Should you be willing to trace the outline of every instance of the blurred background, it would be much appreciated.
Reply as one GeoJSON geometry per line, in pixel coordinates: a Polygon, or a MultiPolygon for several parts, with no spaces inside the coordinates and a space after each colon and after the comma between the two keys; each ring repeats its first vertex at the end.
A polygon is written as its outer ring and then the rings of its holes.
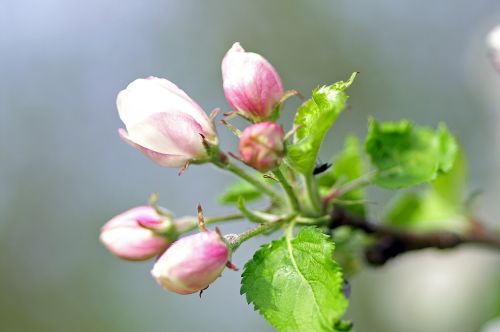
{"type": "MultiPolygon", "coordinates": [[[[234,41],[268,58],[281,74],[285,87],[300,90],[306,97],[314,87],[347,78],[352,71],[362,72],[349,92],[352,109],[337,122],[321,152],[326,161],[338,150],[346,133],[355,132],[364,138],[368,116],[394,121],[406,117],[418,123],[433,126],[444,120],[463,145],[469,157],[470,188],[483,191],[476,213],[492,227],[500,227],[500,92],[500,76],[489,63],[483,38],[500,20],[499,0],[448,0],[429,2],[390,0],[371,1],[297,0],[130,1],[0,0],[0,331],[76,331],[273,331],[239,294],[240,273],[228,271],[200,297],[180,296],[162,291],[149,274],[153,262],[129,263],[113,258],[98,241],[99,229],[109,218],[132,207],[146,203],[150,192],[160,192],[160,203],[180,216],[194,213],[198,201],[210,217],[230,210],[217,205],[216,197],[234,178],[210,167],[192,167],[180,178],[173,169],[162,169],[120,140],[116,130],[122,126],[115,107],[116,94],[135,78],[153,75],[171,79],[208,111],[218,106],[228,110],[221,86],[220,61],[234,41]]],[[[475,332],[500,313],[500,254],[474,246],[445,252],[429,250],[400,257],[379,269],[370,268],[353,278],[350,316],[359,332],[475,332]]],[[[246,243],[233,259],[240,268],[265,239],[256,239],[246,243]]],[[[218,128],[224,147],[235,150],[235,140],[225,128],[218,128]]],[[[244,230],[245,223],[221,226],[225,233],[244,230]]],[[[291,119],[298,100],[287,103],[287,120],[291,119]]],[[[389,194],[378,191],[373,199],[383,201],[389,194]]],[[[378,216],[383,205],[372,205],[372,215],[378,216]]]]}

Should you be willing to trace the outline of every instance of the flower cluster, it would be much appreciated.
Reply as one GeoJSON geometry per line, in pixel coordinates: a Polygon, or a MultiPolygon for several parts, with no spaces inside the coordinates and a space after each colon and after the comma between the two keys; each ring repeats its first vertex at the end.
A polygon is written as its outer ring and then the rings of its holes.
{"type": "Polygon", "coordinates": [[[231,250],[229,243],[218,231],[212,231],[205,228],[203,216],[200,209],[200,232],[177,239],[179,235],[191,231],[196,225],[196,217],[186,217],[175,219],[151,206],[139,206],[123,213],[113,218],[104,225],[101,230],[100,240],[112,254],[123,259],[134,261],[142,261],[158,256],[151,273],[160,285],[166,289],[181,294],[189,294],[203,290],[221,274],[225,266],[233,267],[230,262],[231,250]]]}
{"type": "MultiPolygon", "coordinates": [[[[233,245],[238,242],[238,236],[228,236],[229,242],[217,231],[206,229],[200,207],[198,218],[188,217],[176,219],[153,204],[153,206],[140,206],[112,218],[101,230],[100,240],[112,254],[124,259],[138,261],[158,257],[151,273],[163,288],[181,294],[189,294],[203,290],[219,276],[226,266],[234,268],[230,261],[233,245]],[[199,224],[200,232],[192,235],[184,235],[196,228],[197,219],[199,224]]],[[[188,165],[211,162],[220,167],[244,175],[228,162],[228,157],[219,150],[215,124],[216,110],[209,117],[200,106],[175,84],[163,78],[150,77],[133,81],[117,95],[117,106],[119,115],[126,128],[118,131],[122,139],[161,166],[186,169],[188,165]]],[[[285,134],[281,126],[273,121],[280,110],[285,94],[280,77],[271,64],[259,54],[247,52],[236,42],[223,58],[222,73],[224,93],[233,110],[226,114],[226,119],[239,115],[252,123],[241,133],[234,128],[240,138],[239,149],[240,155],[235,157],[257,171],[265,173],[271,171],[279,166],[285,154],[285,134]]]]}
{"type": "MultiPolygon", "coordinates": [[[[355,71],[348,80],[318,87],[297,109],[291,130],[287,134],[279,122],[284,100],[298,93],[293,90],[284,91],[280,77],[270,63],[260,55],[246,51],[236,42],[224,56],[221,67],[224,94],[231,108],[219,121],[239,139],[238,152],[222,151],[216,129],[217,109],[209,115],[181,89],[166,79],[150,77],[133,81],[117,96],[117,109],[126,129],[118,130],[122,139],[161,166],[179,168],[181,174],[191,165],[208,163],[242,178],[225,190],[219,201],[239,210],[228,215],[205,217],[199,204],[197,216],[177,218],[157,205],[157,198],[153,194],[149,205],[136,207],[113,218],[102,227],[100,239],[109,251],[122,259],[140,261],[157,258],[150,273],[162,288],[180,294],[201,293],[228,268],[237,270],[230,260],[240,245],[252,237],[282,231],[282,237],[261,247],[245,265],[241,281],[241,293],[279,331],[348,331],[352,325],[341,319],[348,303],[347,278],[361,268],[363,258],[369,263],[379,265],[402,253],[427,247],[450,248],[460,243],[459,233],[472,228],[459,199],[449,200],[434,184],[440,178],[455,188],[445,194],[458,198],[466,196],[453,182],[465,183],[456,170],[451,178],[445,178],[454,168],[457,160],[464,161],[457,141],[443,123],[437,129],[413,125],[410,121],[382,122],[370,119],[363,150],[356,136],[348,136],[341,152],[328,162],[318,164],[320,150],[329,130],[346,107],[349,96],[345,93],[358,75],[355,71]],[[365,220],[368,211],[364,187],[369,185],[390,189],[417,187],[423,191],[405,193],[390,209],[380,227],[365,220]],[[213,224],[245,218],[256,225],[239,234],[223,234],[213,224]],[[430,229],[440,231],[416,239],[398,228],[409,215],[408,234],[430,229]],[[264,206],[254,205],[250,207],[247,202],[268,198],[264,206]],[[387,243],[398,243],[396,250],[387,250],[387,243]],[[236,116],[244,119],[235,126],[232,121],[236,116]],[[423,210],[426,218],[417,220],[423,210]],[[368,170],[365,163],[369,159],[371,166],[368,170]],[[431,184],[424,189],[420,185],[431,184]]],[[[494,65],[500,64],[500,30],[496,29],[487,37],[494,65]]],[[[462,242],[492,243],[490,238],[476,238],[470,233],[462,242]]]]}
{"type": "MultiPolygon", "coordinates": [[[[239,139],[238,152],[222,151],[216,129],[217,109],[209,115],[181,89],[166,79],[150,77],[133,81],[117,97],[117,108],[125,128],[118,131],[121,138],[160,166],[178,168],[181,174],[191,165],[208,163],[242,178],[224,191],[218,200],[239,210],[228,215],[205,217],[199,204],[196,216],[177,217],[157,205],[157,196],[152,194],[149,205],[135,207],[112,218],[101,229],[100,240],[113,255],[126,260],[141,261],[156,258],[150,274],[163,289],[185,295],[203,291],[220,276],[226,268],[237,270],[231,259],[240,245],[252,237],[282,231],[282,236],[262,246],[244,266],[241,281],[241,295],[279,331],[351,331],[352,324],[342,318],[348,306],[349,288],[348,278],[358,271],[364,262],[378,266],[401,254],[430,247],[444,249],[467,243],[479,243],[500,248],[500,241],[485,232],[476,235],[473,229],[487,230],[472,218],[463,207],[465,175],[463,171],[464,155],[456,139],[443,123],[437,128],[415,125],[408,120],[381,122],[370,119],[363,149],[355,135],[347,137],[342,151],[326,163],[318,163],[322,143],[326,140],[328,131],[347,107],[347,90],[355,80],[357,71],[348,80],[317,87],[297,109],[291,130],[287,134],[279,122],[284,100],[298,93],[293,90],[285,91],[277,71],[260,55],[246,51],[236,42],[224,56],[221,67],[224,94],[231,108],[219,121],[239,139]],[[380,225],[365,220],[369,213],[364,187],[374,185],[387,189],[416,188],[415,192],[405,191],[389,208],[380,225]],[[257,224],[239,234],[223,234],[213,224],[244,219],[257,224]],[[231,124],[234,117],[243,118],[244,129],[231,124]],[[268,199],[262,206],[246,203],[264,198],[268,199]]],[[[496,27],[487,37],[491,61],[500,72],[500,27],[496,27]]]]}

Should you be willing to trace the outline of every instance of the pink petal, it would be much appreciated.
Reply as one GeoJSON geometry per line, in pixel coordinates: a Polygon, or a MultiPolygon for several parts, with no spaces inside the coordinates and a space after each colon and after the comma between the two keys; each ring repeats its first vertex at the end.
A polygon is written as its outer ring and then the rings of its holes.
{"type": "Polygon", "coordinates": [[[171,82],[165,79],[151,77],[147,79],[138,79],[129,84],[126,89],[122,90],[117,97],[117,107],[121,120],[125,123],[127,130],[134,125],[143,121],[155,113],[166,112],[181,112],[190,115],[195,121],[201,125],[204,131],[210,134],[210,136],[215,136],[215,131],[207,115],[198,104],[189,97],[186,93],[171,82]]]}
{"type": "Polygon", "coordinates": [[[119,134],[122,139],[128,144],[144,153],[146,156],[161,166],[168,167],[181,167],[185,165],[189,161],[188,157],[182,155],[166,154],[157,152],[144,147],[136,143],[130,139],[127,133],[124,129],[119,129],[119,134]]]}

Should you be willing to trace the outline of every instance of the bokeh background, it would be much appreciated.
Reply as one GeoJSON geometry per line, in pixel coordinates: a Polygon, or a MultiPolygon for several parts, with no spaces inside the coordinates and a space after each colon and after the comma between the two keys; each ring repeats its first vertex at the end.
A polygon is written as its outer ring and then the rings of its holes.
{"type": "MultiPolygon", "coordinates": [[[[444,120],[459,138],[469,156],[470,188],[483,191],[476,213],[492,227],[500,227],[500,193],[500,76],[489,64],[483,37],[500,19],[499,0],[381,1],[297,0],[130,1],[0,0],[0,332],[132,331],[273,331],[239,294],[240,274],[229,271],[200,298],[196,296],[180,296],[162,291],[148,274],[152,263],[126,263],[113,258],[98,242],[99,227],[109,218],[129,208],[146,202],[150,193],[159,191],[161,204],[179,215],[193,214],[199,201],[209,216],[229,211],[216,203],[216,196],[233,178],[211,167],[192,167],[180,178],[175,170],[160,168],[119,140],[116,129],[122,126],[115,108],[116,93],[137,77],[160,76],[176,82],[208,111],[218,106],[228,110],[221,87],[220,60],[232,43],[239,40],[245,48],[265,55],[277,67],[287,88],[295,88],[307,95],[312,88],[346,78],[353,70],[362,72],[350,91],[352,107],[336,124],[321,152],[325,160],[338,149],[345,134],[354,132],[364,136],[368,116],[390,121],[405,117],[430,126],[444,120]]],[[[500,314],[500,254],[480,248],[466,247],[447,252],[426,251],[401,257],[381,269],[367,269],[352,280],[352,298],[349,316],[356,322],[357,332],[477,332],[489,320],[500,314]]],[[[233,259],[240,268],[264,239],[255,239],[244,245],[233,259]]],[[[235,139],[223,128],[218,129],[226,148],[235,150],[235,139]]],[[[224,233],[245,229],[246,224],[223,225],[224,233]]],[[[287,103],[288,120],[299,101],[287,103]]],[[[375,191],[373,199],[383,201],[388,193],[375,191]]],[[[373,205],[372,214],[377,216],[383,206],[373,205]]]]}

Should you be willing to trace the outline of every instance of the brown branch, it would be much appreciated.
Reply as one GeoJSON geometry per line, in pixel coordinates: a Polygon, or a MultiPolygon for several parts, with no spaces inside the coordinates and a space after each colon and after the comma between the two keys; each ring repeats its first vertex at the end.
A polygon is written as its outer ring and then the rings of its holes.
{"type": "Polygon", "coordinates": [[[463,235],[450,232],[445,232],[417,233],[398,230],[387,226],[373,223],[363,218],[349,213],[344,209],[337,206],[331,216],[331,221],[328,227],[332,230],[341,226],[348,226],[362,231],[375,237],[376,242],[365,249],[365,257],[368,263],[379,266],[385,264],[388,260],[406,252],[429,248],[445,249],[454,248],[463,244],[477,244],[493,248],[500,250],[500,236],[494,236],[485,232],[477,232],[463,235]]]}

